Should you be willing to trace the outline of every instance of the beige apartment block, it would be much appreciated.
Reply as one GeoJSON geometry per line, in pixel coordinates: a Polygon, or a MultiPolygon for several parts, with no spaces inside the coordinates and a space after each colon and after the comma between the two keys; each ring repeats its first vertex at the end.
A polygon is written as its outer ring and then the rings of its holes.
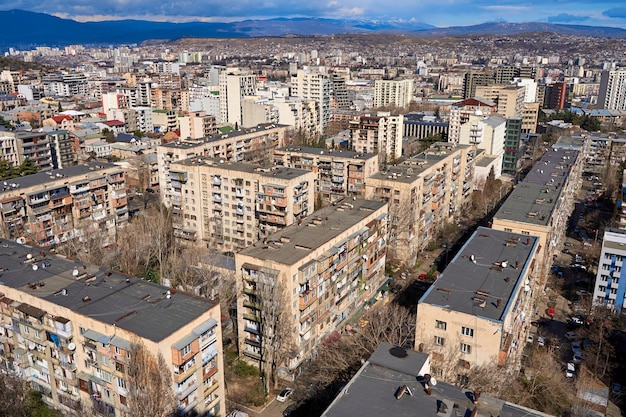
{"type": "Polygon", "coordinates": [[[256,364],[272,353],[266,351],[276,347],[266,339],[268,330],[264,331],[272,320],[268,310],[276,302],[284,309],[280,327],[287,336],[279,350],[286,351],[286,363],[279,363],[279,374],[284,378],[294,378],[303,363],[329,334],[337,329],[354,313],[379,294],[380,287],[385,283],[386,238],[387,234],[387,203],[348,198],[341,203],[317,211],[298,224],[294,224],[235,254],[236,270],[240,277],[237,282],[239,296],[237,303],[239,347],[242,356],[256,364]]]}
{"type": "Polygon", "coordinates": [[[129,392],[134,382],[128,375],[136,346],[141,343],[153,356],[162,355],[167,366],[162,371],[170,374],[177,412],[181,415],[194,412],[213,416],[226,415],[223,369],[222,342],[219,305],[206,299],[175,291],[147,281],[78,263],[10,241],[1,240],[0,252],[3,262],[3,276],[0,285],[0,368],[8,370],[24,379],[41,394],[44,402],[65,414],[119,416],[128,414],[129,392]]]}
{"type": "Polygon", "coordinates": [[[8,181],[0,189],[0,216],[2,220],[0,227],[1,238],[11,239],[41,247],[51,247],[76,237],[97,235],[103,246],[107,246],[116,237],[116,228],[123,227],[129,220],[124,172],[119,166],[98,162],[90,162],[83,165],[78,165],[17,178],[8,181]]]}
{"type": "Polygon", "coordinates": [[[14,166],[21,164],[24,160],[29,159],[34,163],[41,172],[53,169],[53,158],[52,156],[53,146],[50,141],[54,138],[50,138],[46,132],[8,131],[2,131],[0,134],[0,156],[14,166]]]}
{"type": "Polygon", "coordinates": [[[519,86],[507,84],[502,85],[476,86],[475,97],[490,100],[496,104],[496,112],[506,118],[519,117],[523,116],[525,89],[523,86],[519,86]]]}
{"type": "Polygon", "coordinates": [[[208,115],[203,111],[198,111],[196,112],[192,112],[186,115],[178,116],[178,124],[180,127],[180,137],[184,139],[200,139],[214,135],[218,132],[215,115],[208,115]]]}
{"type": "Polygon", "coordinates": [[[167,206],[171,206],[173,198],[180,197],[172,188],[169,166],[172,162],[181,161],[196,156],[211,158],[220,158],[226,161],[243,162],[243,161],[255,163],[271,161],[272,150],[285,145],[287,134],[290,130],[289,126],[269,124],[247,129],[237,130],[199,140],[183,140],[162,145],[157,148],[157,153],[159,172],[159,179],[162,201],[167,206]]]}
{"type": "Polygon", "coordinates": [[[567,229],[567,220],[573,209],[581,183],[581,178],[584,161],[581,153],[576,150],[564,148],[549,148],[544,155],[534,166],[522,182],[518,184],[494,216],[492,220],[492,228],[499,230],[539,237],[539,247],[537,255],[537,260],[539,264],[536,269],[541,282],[545,284],[552,262],[552,258],[559,250],[559,246],[567,229]]]}
{"type": "Polygon", "coordinates": [[[404,123],[403,115],[393,116],[388,112],[378,112],[376,116],[367,115],[354,117],[349,123],[351,136],[350,141],[350,148],[357,152],[379,154],[381,162],[392,162],[402,157],[402,143],[404,123]]]}
{"type": "Polygon", "coordinates": [[[174,233],[178,237],[190,243],[218,249],[222,252],[233,252],[242,249],[290,224],[300,221],[314,211],[314,195],[315,173],[299,169],[275,166],[261,167],[250,164],[199,157],[195,157],[169,165],[172,178],[172,191],[180,195],[180,199],[172,199],[174,233]]]}
{"type": "Polygon", "coordinates": [[[413,79],[398,79],[394,80],[375,80],[374,89],[374,107],[381,107],[392,106],[401,107],[407,107],[413,99],[413,89],[414,83],[413,79]]]}
{"type": "Polygon", "coordinates": [[[409,264],[415,263],[417,256],[436,235],[442,226],[457,219],[470,201],[474,178],[476,147],[469,145],[458,145],[442,142],[434,145],[423,153],[367,177],[365,198],[384,201],[389,204],[390,221],[389,228],[388,256],[394,259],[409,264]]]}
{"type": "Polygon", "coordinates": [[[274,151],[274,161],[276,165],[313,171],[316,175],[316,193],[321,193],[321,198],[325,201],[332,202],[347,196],[365,196],[365,179],[379,171],[378,155],[344,150],[332,150],[294,146],[292,147],[280,148],[274,151]]]}
{"type": "Polygon", "coordinates": [[[523,103],[522,118],[522,133],[536,133],[537,127],[538,114],[540,105],[536,102],[530,103],[523,103]]]}
{"type": "Polygon", "coordinates": [[[538,288],[538,271],[535,261],[540,243],[538,237],[506,232],[480,227],[418,302],[415,345],[416,350],[431,353],[431,371],[434,376],[454,379],[459,375],[466,375],[474,366],[516,366],[519,362],[529,329],[532,316],[533,298],[538,288]]]}

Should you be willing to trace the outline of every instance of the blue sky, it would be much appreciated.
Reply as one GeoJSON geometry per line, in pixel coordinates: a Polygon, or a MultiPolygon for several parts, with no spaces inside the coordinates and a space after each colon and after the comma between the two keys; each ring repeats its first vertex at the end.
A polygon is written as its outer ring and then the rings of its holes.
{"type": "Polygon", "coordinates": [[[387,20],[394,19],[412,20],[440,27],[477,24],[489,21],[523,22],[530,21],[619,27],[626,28],[626,0],[528,0],[524,1],[504,0],[394,0],[390,1],[372,0],[217,0],[46,0],[0,0],[0,10],[20,9],[51,14],[81,21],[106,20],[125,18],[176,22],[191,21],[232,21],[248,19],[264,19],[276,17],[302,17],[357,18],[387,20]]]}

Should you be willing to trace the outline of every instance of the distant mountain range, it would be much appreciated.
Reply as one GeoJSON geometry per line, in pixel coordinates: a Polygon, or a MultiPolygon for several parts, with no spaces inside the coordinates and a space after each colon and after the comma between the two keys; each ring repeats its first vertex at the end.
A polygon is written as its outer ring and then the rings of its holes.
{"type": "Polygon", "coordinates": [[[55,17],[50,15],[19,10],[0,11],[0,48],[15,47],[21,49],[37,46],[62,46],[72,44],[129,44],[152,40],[168,41],[187,37],[202,38],[231,38],[292,35],[321,35],[355,33],[399,33],[416,36],[488,35],[518,34],[529,32],[544,32],[601,37],[626,38],[626,30],[617,28],[539,23],[486,23],[473,26],[438,28],[424,23],[402,20],[377,21],[373,20],[354,20],[307,18],[281,18],[266,20],[250,20],[227,23],[207,23],[203,22],[173,23],[136,20],[127,20],[92,22],[81,22],[55,17]]]}

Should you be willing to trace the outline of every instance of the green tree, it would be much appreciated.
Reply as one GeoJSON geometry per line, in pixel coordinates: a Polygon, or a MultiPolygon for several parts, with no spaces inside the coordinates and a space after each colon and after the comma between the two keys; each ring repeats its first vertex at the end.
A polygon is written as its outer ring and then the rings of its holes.
{"type": "Polygon", "coordinates": [[[31,175],[36,173],[40,170],[39,169],[31,159],[25,159],[20,165],[18,168],[19,175],[22,176],[31,175]]]}
{"type": "Polygon", "coordinates": [[[58,102],[58,107],[57,109],[59,113],[63,111],[62,107],[61,102],[58,102]]]}

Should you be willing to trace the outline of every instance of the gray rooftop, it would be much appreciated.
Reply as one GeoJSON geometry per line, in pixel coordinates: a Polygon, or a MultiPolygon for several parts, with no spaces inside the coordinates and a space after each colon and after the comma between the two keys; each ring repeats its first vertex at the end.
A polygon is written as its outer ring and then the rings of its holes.
{"type": "Polygon", "coordinates": [[[546,414],[502,401],[482,394],[479,403],[475,404],[472,400],[472,391],[439,381],[433,386],[431,396],[426,393],[422,375],[417,375],[428,358],[427,354],[396,348],[383,342],[322,415],[324,417],[378,417],[382,416],[409,417],[428,415],[443,417],[463,415],[469,416],[476,407],[476,417],[489,417],[493,416],[514,417],[547,416],[546,414]],[[400,399],[396,399],[395,394],[401,385],[406,385],[412,393],[405,393],[400,399]],[[447,406],[443,412],[442,403],[447,406]],[[394,355],[393,351],[401,353],[394,355]]]}
{"type": "Polygon", "coordinates": [[[199,317],[216,304],[209,300],[170,290],[170,298],[167,297],[168,288],[143,280],[67,259],[14,242],[0,239],[0,285],[16,289],[47,301],[67,308],[92,319],[130,331],[143,338],[158,342],[172,334],[182,326],[199,317]]]}
{"type": "Polygon", "coordinates": [[[511,296],[517,287],[522,284],[520,279],[535,253],[539,237],[518,234],[481,227],[476,231],[419,302],[448,308],[452,310],[497,321],[501,320],[511,307],[511,296]],[[497,300],[501,300],[500,307],[497,300]]]}
{"type": "Polygon", "coordinates": [[[273,234],[265,241],[260,241],[240,252],[241,254],[264,260],[272,261],[286,265],[293,265],[333,239],[362,221],[387,204],[383,202],[356,199],[345,203],[340,203],[335,206],[329,206],[315,212],[303,220],[301,224],[293,224],[273,234]]]}
{"type": "MultiPolygon", "coordinates": [[[[117,168],[121,173],[123,170],[115,165],[96,161],[92,161],[84,164],[76,165],[61,169],[51,170],[9,180],[6,181],[7,185],[15,184],[17,186],[10,189],[14,195],[15,189],[26,188],[39,185],[41,189],[45,189],[48,184],[57,183],[64,178],[66,182],[71,182],[77,179],[76,177],[90,176],[99,177],[98,172],[107,169],[113,169],[117,168]]],[[[0,188],[0,197],[2,197],[2,188],[0,188]]]]}
{"type": "Polygon", "coordinates": [[[271,165],[266,166],[262,166],[249,163],[232,161],[224,161],[223,159],[202,157],[194,157],[179,161],[173,162],[170,170],[175,170],[173,165],[180,164],[187,166],[209,166],[221,169],[225,169],[247,173],[255,173],[270,178],[275,178],[288,180],[303,175],[309,174],[311,171],[294,168],[290,168],[271,165]]]}
{"type": "Polygon", "coordinates": [[[568,180],[572,166],[578,157],[579,153],[576,149],[566,148],[549,148],[540,161],[536,163],[522,182],[518,184],[493,218],[542,225],[548,225],[564,187],[568,180]]]}
{"type": "Polygon", "coordinates": [[[275,150],[275,152],[281,152],[288,153],[292,152],[297,153],[313,155],[323,157],[331,157],[352,158],[356,158],[366,160],[372,158],[377,158],[379,155],[372,153],[361,153],[353,151],[345,150],[338,150],[315,148],[311,147],[295,146],[287,147],[280,148],[275,150]]]}

